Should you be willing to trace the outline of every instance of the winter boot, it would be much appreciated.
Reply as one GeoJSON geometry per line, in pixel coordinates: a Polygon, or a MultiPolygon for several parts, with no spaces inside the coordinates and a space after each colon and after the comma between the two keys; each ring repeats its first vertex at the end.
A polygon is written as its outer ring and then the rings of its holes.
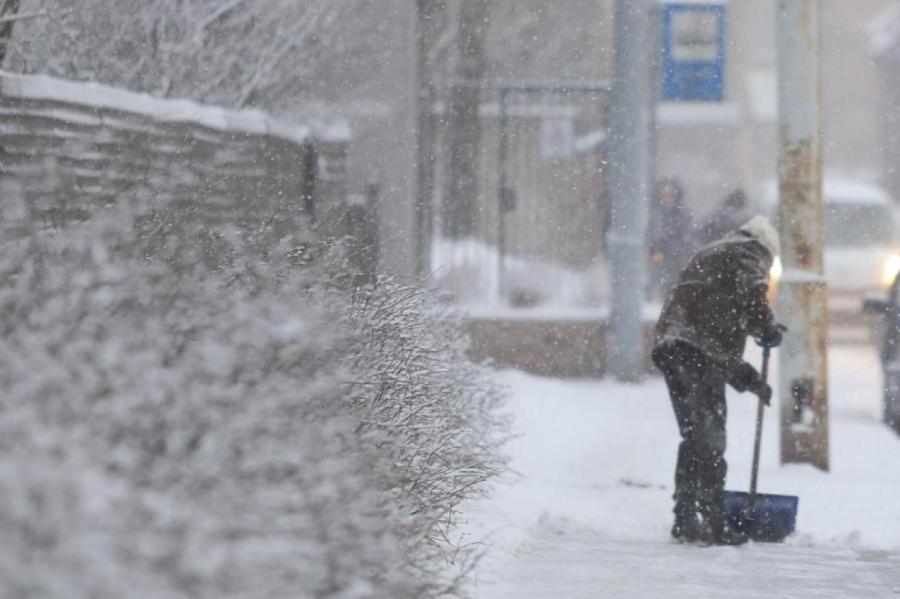
{"type": "Polygon", "coordinates": [[[697,542],[700,538],[704,536],[703,523],[696,512],[680,512],[676,511],[675,520],[671,532],[671,536],[675,541],[683,543],[690,543],[697,542]]]}
{"type": "Polygon", "coordinates": [[[750,540],[747,534],[732,527],[727,523],[713,531],[713,544],[718,545],[741,545],[746,543],[750,540]]]}
{"type": "Polygon", "coordinates": [[[700,540],[701,543],[709,545],[724,545],[735,546],[744,544],[748,542],[749,538],[747,534],[732,527],[728,521],[724,513],[718,511],[709,515],[706,519],[707,524],[700,540]]]}

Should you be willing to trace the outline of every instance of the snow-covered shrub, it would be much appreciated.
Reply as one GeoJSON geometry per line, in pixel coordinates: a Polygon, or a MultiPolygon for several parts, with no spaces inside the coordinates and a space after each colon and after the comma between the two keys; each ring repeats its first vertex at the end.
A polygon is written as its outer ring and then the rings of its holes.
{"type": "Polygon", "coordinates": [[[466,360],[464,350],[466,345],[455,319],[440,309],[426,291],[391,278],[382,278],[377,286],[359,297],[353,306],[352,321],[366,334],[355,337],[354,370],[362,375],[354,393],[365,409],[361,430],[374,432],[391,440],[392,482],[401,492],[397,502],[413,515],[426,550],[434,556],[454,559],[459,548],[450,538],[455,522],[455,509],[461,501],[484,489],[484,483],[500,472],[502,465],[498,453],[507,422],[496,413],[503,394],[486,379],[482,369],[466,360]]]}
{"type": "Polygon", "coordinates": [[[364,293],[352,294],[343,283],[349,276],[340,260],[308,239],[266,240],[233,231],[193,230],[182,221],[151,214],[137,220],[123,206],[61,231],[37,232],[5,245],[0,257],[0,386],[0,525],[5,534],[0,556],[0,595],[12,597],[420,597],[451,591],[457,581],[442,574],[455,548],[448,535],[456,503],[473,493],[500,467],[493,410],[500,395],[463,359],[453,323],[429,311],[427,297],[414,288],[387,281],[364,293]]]}

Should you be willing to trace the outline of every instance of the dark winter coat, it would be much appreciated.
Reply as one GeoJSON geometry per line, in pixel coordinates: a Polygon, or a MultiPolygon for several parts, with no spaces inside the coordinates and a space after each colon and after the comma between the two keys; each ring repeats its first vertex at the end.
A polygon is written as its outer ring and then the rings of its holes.
{"type": "Polygon", "coordinates": [[[757,337],[763,336],[774,327],[774,319],[767,300],[769,273],[773,258],[763,246],[747,233],[737,231],[700,249],[680,274],[678,282],[668,295],[655,331],[655,348],[682,342],[697,348],[725,370],[729,377],[736,373],[743,362],[742,355],[748,334],[757,337]]]}

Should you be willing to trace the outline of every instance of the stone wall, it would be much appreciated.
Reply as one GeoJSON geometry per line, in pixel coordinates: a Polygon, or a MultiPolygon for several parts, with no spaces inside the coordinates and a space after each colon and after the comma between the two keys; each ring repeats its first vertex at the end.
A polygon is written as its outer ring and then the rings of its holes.
{"type": "Polygon", "coordinates": [[[346,154],[350,136],[345,127],[315,127],[280,121],[258,110],[233,111],[183,100],[161,99],[95,84],[69,81],[42,76],[28,76],[0,73],[0,175],[6,190],[17,188],[28,204],[31,213],[51,227],[86,218],[96,209],[128,199],[142,203],[167,203],[215,223],[224,222],[253,225],[273,219],[288,226],[303,214],[320,221],[343,204],[346,194],[346,154]]]}

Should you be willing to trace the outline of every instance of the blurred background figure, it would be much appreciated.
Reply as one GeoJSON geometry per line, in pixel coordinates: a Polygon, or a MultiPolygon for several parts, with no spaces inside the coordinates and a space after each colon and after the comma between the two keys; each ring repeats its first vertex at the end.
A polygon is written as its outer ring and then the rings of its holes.
{"type": "Polygon", "coordinates": [[[714,210],[700,228],[699,233],[699,242],[704,245],[720,239],[740,226],[747,220],[746,206],[747,202],[746,194],[740,189],[735,189],[726,196],[720,206],[714,210]]]}
{"type": "Polygon", "coordinates": [[[657,185],[649,216],[648,243],[650,261],[648,294],[651,299],[662,299],[677,277],[680,270],[686,263],[692,249],[692,218],[685,205],[683,187],[677,179],[671,178],[660,181],[657,185]]]}

